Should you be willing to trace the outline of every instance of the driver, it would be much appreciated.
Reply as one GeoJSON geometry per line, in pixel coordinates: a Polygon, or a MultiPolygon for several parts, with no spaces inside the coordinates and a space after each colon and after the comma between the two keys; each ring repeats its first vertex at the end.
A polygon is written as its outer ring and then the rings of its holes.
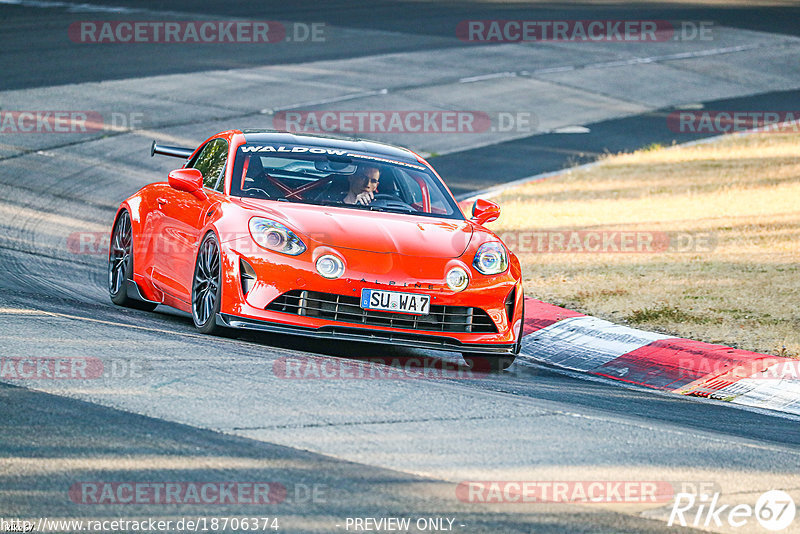
{"type": "Polygon", "coordinates": [[[373,166],[369,166],[361,165],[355,173],[348,178],[349,182],[349,190],[342,201],[347,204],[359,204],[366,205],[371,203],[373,199],[379,184],[380,174],[379,169],[373,166]]]}

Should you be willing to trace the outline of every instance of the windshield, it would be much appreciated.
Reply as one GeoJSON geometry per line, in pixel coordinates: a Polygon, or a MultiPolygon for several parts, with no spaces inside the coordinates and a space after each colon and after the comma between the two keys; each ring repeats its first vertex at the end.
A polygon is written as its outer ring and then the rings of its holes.
{"type": "Polygon", "coordinates": [[[232,196],[321,205],[332,205],[355,209],[398,212],[433,217],[463,219],[454,199],[435,175],[423,165],[352,153],[345,150],[314,147],[278,147],[246,144],[238,148],[234,165],[231,189],[232,196]]]}

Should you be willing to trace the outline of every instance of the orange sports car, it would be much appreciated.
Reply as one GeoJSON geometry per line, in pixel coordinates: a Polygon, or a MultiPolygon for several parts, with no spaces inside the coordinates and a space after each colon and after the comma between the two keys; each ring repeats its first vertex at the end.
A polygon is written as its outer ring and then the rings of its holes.
{"type": "Polygon", "coordinates": [[[121,203],[111,233],[108,276],[109,291],[113,303],[152,311],[159,303],[191,313],[196,329],[211,334],[234,328],[326,338],[384,343],[461,352],[468,365],[504,370],[512,363],[521,345],[523,298],[520,263],[495,234],[482,225],[499,217],[499,206],[484,200],[475,201],[471,218],[466,218],[443,181],[424,159],[408,150],[380,143],[268,131],[231,130],[216,134],[194,149],[153,145],[150,152],[187,159],[184,166],[168,174],[168,182],[149,184],[121,203]]]}

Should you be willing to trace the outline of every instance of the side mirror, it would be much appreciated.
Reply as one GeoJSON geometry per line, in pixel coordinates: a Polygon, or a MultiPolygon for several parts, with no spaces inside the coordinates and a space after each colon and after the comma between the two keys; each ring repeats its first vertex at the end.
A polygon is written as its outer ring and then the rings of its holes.
{"type": "Polygon", "coordinates": [[[183,168],[171,171],[168,176],[169,185],[176,190],[187,192],[191,194],[200,200],[205,200],[207,197],[203,190],[203,177],[199,170],[192,168],[183,168]]]}
{"type": "Polygon", "coordinates": [[[482,199],[477,199],[473,205],[472,214],[472,221],[480,225],[494,221],[500,217],[500,207],[496,204],[490,201],[482,199]]]}

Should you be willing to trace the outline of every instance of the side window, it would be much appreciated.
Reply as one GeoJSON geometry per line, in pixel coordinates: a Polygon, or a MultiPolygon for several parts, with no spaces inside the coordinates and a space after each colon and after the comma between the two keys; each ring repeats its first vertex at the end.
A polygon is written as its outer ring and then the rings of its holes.
{"type": "Polygon", "coordinates": [[[423,197],[420,185],[407,174],[404,172],[402,172],[403,176],[403,184],[404,188],[408,190],[410,196],[409,203],[413,203],[420,204],[422,201],[422,197],[423,197]]]}
{"type": "Polygon", "coordinates": [[[200,170],[203,176],[204,187],[221,191],[223,187],[223,176],[228,153],[228,142],[222,139],[215,139],[206,144],[194,162],[190,166],[200,170]]]}

